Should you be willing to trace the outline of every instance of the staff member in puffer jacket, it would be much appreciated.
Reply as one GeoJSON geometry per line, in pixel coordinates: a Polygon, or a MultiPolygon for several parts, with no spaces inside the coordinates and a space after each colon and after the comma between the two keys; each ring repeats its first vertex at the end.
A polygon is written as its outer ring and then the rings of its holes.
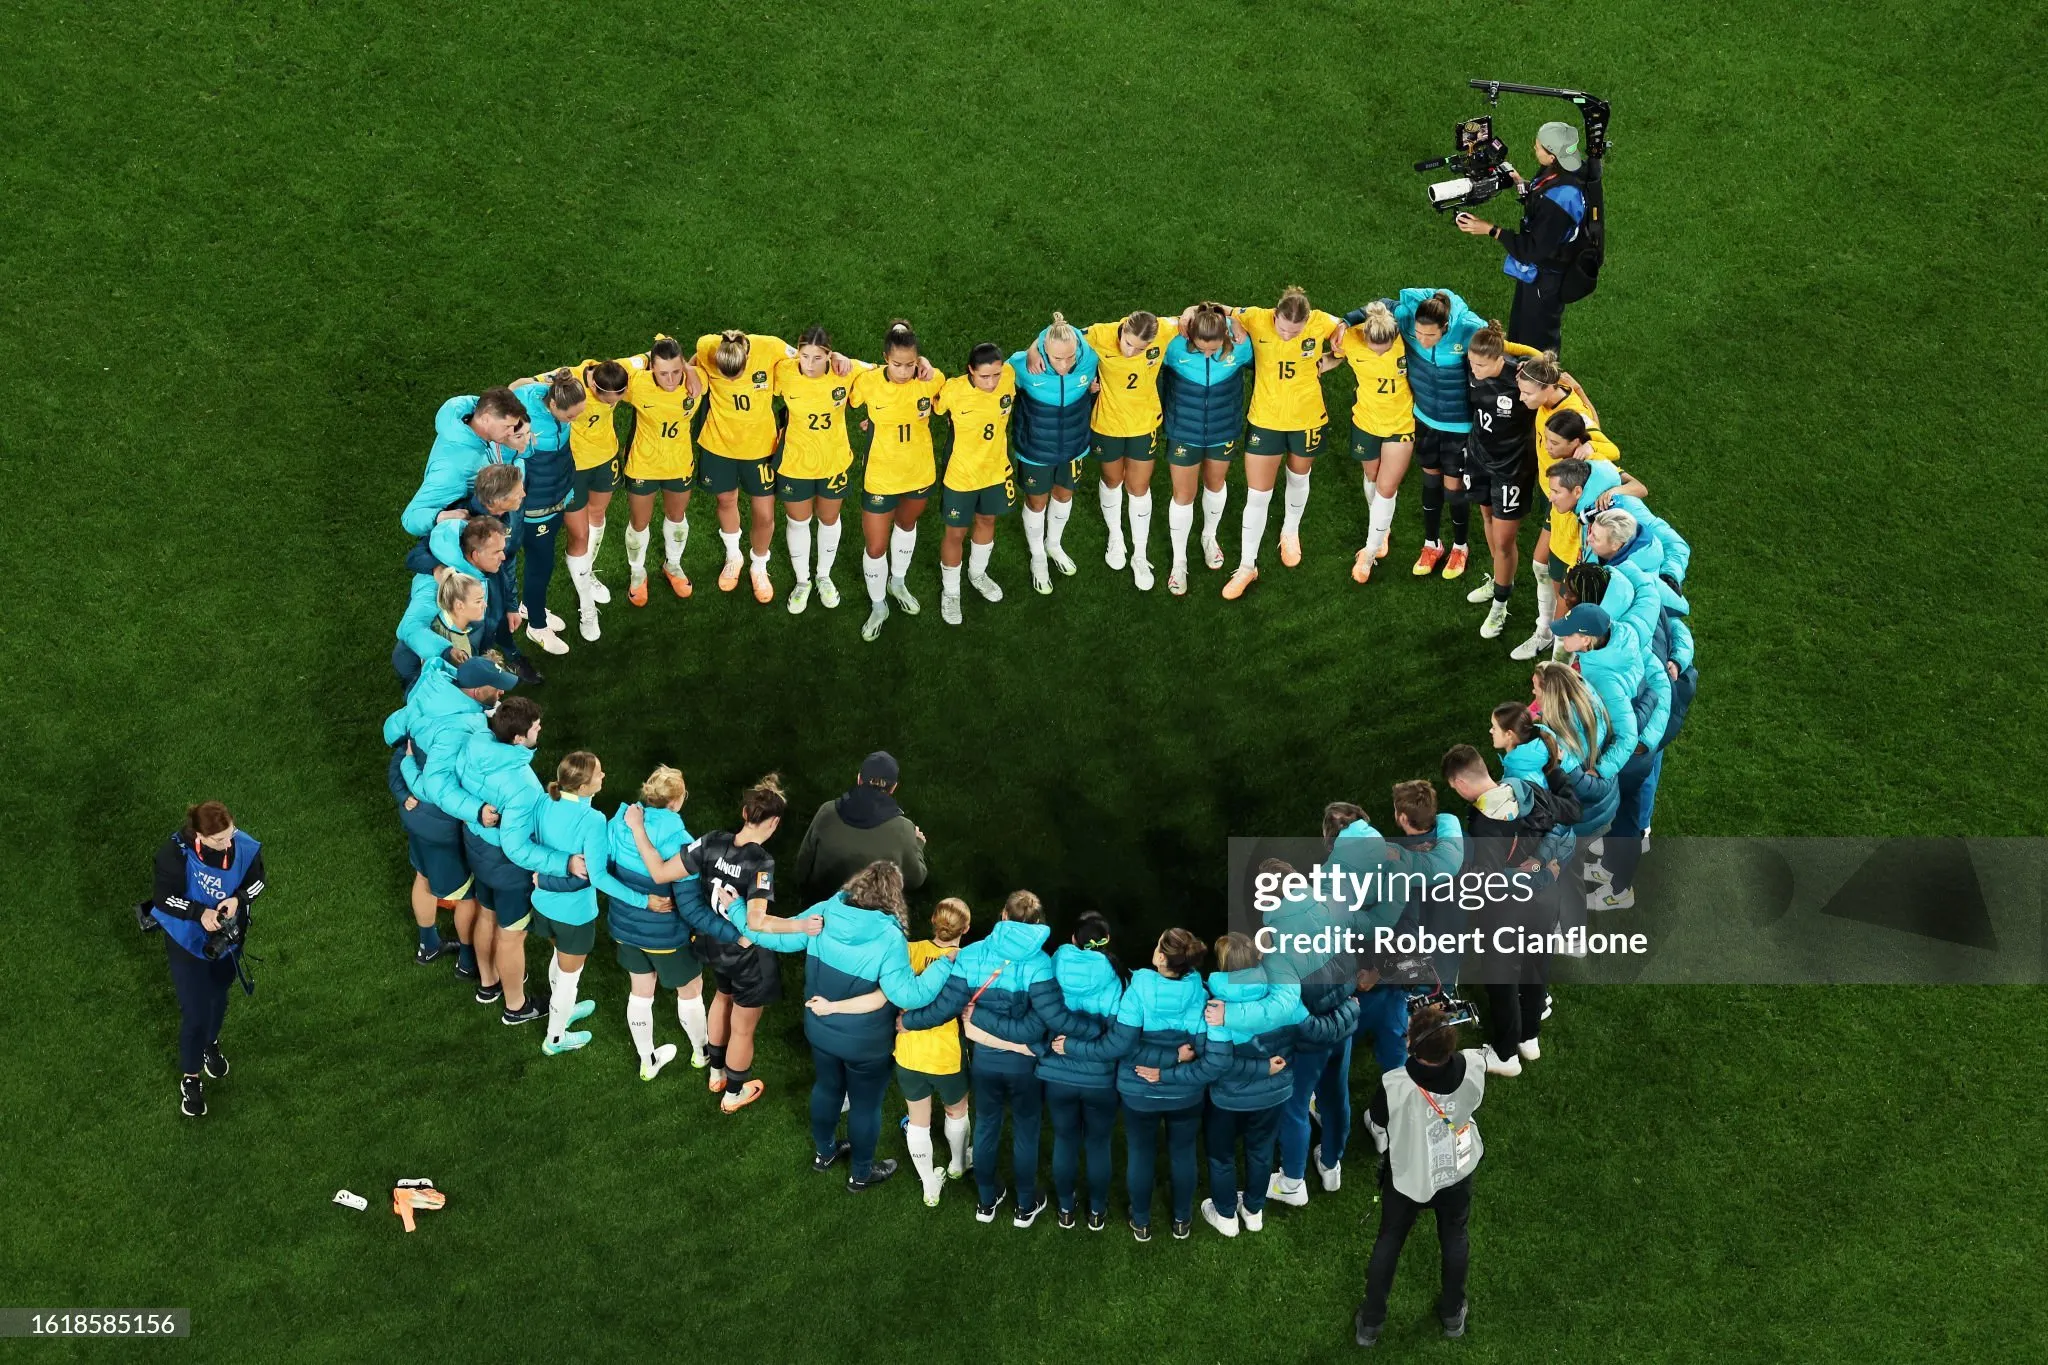
{"type": "MultiPolygon", "coordinates": [[[[1041,1052],[1038,1068],[1054,1130],[1052,1169],[1059,1227],[1072,1228],[1077,1220],[1079,1169],[1085,1148],[1089,1189],[1088,1230],[1099,1232],[1106,1228],[1112,1168],[1111,1141],[1119,1105],[1112,1062],[1088,1061],[1046,1049],[1041,1052]]],[[[1115,1020],[1124,987],[1123,972],[1109,949],[1111,930],[1106,918],[1090,911],[1079,918],[1069,941],[1053,953],[1051,975],[1032,986],[1031,1006],[1050,1036],[1099,1040],[1115,1020]]]]}
{"type": "Polygon", "coordinates": [[[208,801],[189,807],[184,827],[157,849],[150,916],[165,934],[170,970],[180,1009],[180,1109],[185,1116],[198,1117],[207,1113],[202,1075],[223,1079],[231,1069],[218,1044],[232,983],[237,979],[240,942],[209,951],[208,938],[243,916],[266,885],[259,841],[239,830],[224,803],[208,801]]]}
{"type": "Polygon", "coordinates": [[[1018,1195],[1012,1226],[1027,1229],[1049,1201],[1035,1185],[1043,1099],[1031,1046],[1045,1038],[1044,1027],[1030,1009],[1031,988],[1051,975],[1051,963],[1043,949],[1049,933],[1040,901],[1031,891],[1013,891],[990,935],[960,950],[943,991],[926,1008],[905,1013],[905,1030],[928,1028],[958,1016],[972,1045],[970,1066],[977,1119],[973,1157],[979,1191],[976,1220],[991,1223],[1006,1195],[999,1182],[1000,1141],[1005,1111],[1012,1122],[1012,1178],[1018,1195]]]}
{"type": "Polygon", "coordinates": [[[1057,1055],[1115,1063],[1117,1089],[1125,1108],[1127,1184],[1132,1232],[1138,1242],[1150,1241],[1150,1215],[1160,1129],[1165,1128],[1170,1161],[1174,1236],[1181,1240],[1191,1235],[1196,1175],[1196,1141],[1207,1083],[1220,1067],[1220,1051],[1212,1063],[1203,1016],[1207,996],[1199,971],[1208,947],[1188,930],[1173,927],[1161,936],[1152,955],[1152,967],[1135,972],[1122,995],[1114,1022],[1099,1040],[1056,1036],[1051,1045],[1057,1055]]]}
{"type": "Polygon", "coordinates": [[[809,1103],[816,1172],[828,1171],[842,1155],[850,1156],[849,1192],[861,1192],[893,1176],[898,1163],[874,1158],[881,1128],[881,1105],[891,1071],[898,1010],[915,1010],[937,999],[953,980],[953,969],[943,961],[932,962],[921,974],[912,969],[906,930],[908,919],[900,869],[890,862],[876,862],[851,878],[839,893],[795,917],[803,932],[783,932],[766,926],[779,921],[749,921],[748,936],[761,946],[780,952],[805,952],[805,999],[857,1002],[879,990],[885,998],[880,1008],[829,1014],[806,1008],[804,1032],[812,1048],[816,1075],[809,1103]],[[835,1136],[844,1104],[850,1140],[842,1144],[835,1136]]]}
{"type": "MultiPolygon", "coordinates": [[[[1211,1196],[1201,1204],[1202,1217],[1226,1237],[1236,1237],[1241,1223],[1245,1231],[1260,1231],[1281,1114],[1293,1087],[1286,1072],[1297,1050],[1305,1049],[1318,1058],[1349,1036],[1357,1023],[1357,997],[1347,997],[1330,1014],[1312,1015],[1301,1003],[1298,990],[1277,1023],[1257,1029],[1218,1023],[1208,1029],[1209,1049],[1228,1048],[1230,1061],[1209,1087],[1206,1138],[1211,1196]],[[1242,1143],[1245,1165],[1241,1201],[1236,1156],[1242,1143]]],[[[1261,967],[1262,956],[1250,938],[1232,931],[1217,943],[1218,970],[1208,977],[1209,995],[1227,1006],[1267,1001],[1280,988],[1261,967]]]]}

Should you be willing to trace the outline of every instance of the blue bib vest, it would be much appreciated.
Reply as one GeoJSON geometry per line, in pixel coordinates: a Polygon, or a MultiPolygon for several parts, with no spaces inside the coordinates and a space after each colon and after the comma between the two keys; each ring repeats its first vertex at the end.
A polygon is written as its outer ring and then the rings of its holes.
{"type": "MultiPolygon", "coordinates": [[[[183,843],[186,860],[186,897],[206,910],[213,908],[239,893],[261,844],[245,832],[237,830],[233,842],[232,865],[225,869],[213,868],[202,861],[194,843],[183,843]]],[[[152,915],[170,938],[193,956],[204,958],[207,932],[198,919],[181,919],[153,906],[152,915]]]]}

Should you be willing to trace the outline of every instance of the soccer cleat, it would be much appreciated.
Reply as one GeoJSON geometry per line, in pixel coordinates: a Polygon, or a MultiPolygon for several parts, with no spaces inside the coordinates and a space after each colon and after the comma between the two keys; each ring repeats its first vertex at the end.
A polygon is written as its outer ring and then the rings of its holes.
{"type": "Polygon", "coordinates": [[[759,1099],[765,1091],[765,1082],[758,1078],[749,1078],[738,1092],[729,1091],[723,1095],[720,1105],[721,1112],[729,1115],[735,1113],[759,1099]]]}
{"type": "Polygon", "coordinates": [[[1443,559],[1445,552],[1442,546],[1433,542],[1425,542],[1411,570],[1413,576],[1427,576],[1434,572],[1443,559]]]}
{"type": "Polygon", "coordinates": [[[1341,1188],[1342,1180],[1341,1161],[1330,1166],[1322,1166],[1319,1157],[1316,1161],[1316,1167],[1323,1189],[1327,1192],[1335,1192],[1341,1188]]]}
{"type": "Polygon", "coordinates": [[[439,940],[432,950],[423,945],[416,945],[415,965],[426,965],[436,962],[442,958],[459,952],[459,942],[452,940],[439,940]]]}
{"type": "Polygon", "coordinates": [[[1282,534],[1279,540],[1279,557],[1284,567],[1297,567],[1301,561],[1301,549],[1298,535],[1282,534]]]}
{"type": "Polygon", "coordinates": [[[775,599],[775,592],[771,577],[765,569],[751,570],[751,585],[754,597],[759,604],[771,604],[775,599]]]}
{"type": "Polygon", "coordinates": [[[1500,1059],[1490,1046],[1485,1051],[1485,1070],[1487,1074],[1508,1077],[1519,1076],[1522,1070],[1522,1058],[1518,1055],[1512,1056],[1504,1060],[1500,1059]]]}
{"type": "Polygon", "coordinates": [[[999,1191],[992,1203],[985,1205],[977,1205],[975,1216],[977,1221],[985,1224],[994,1222],[1000,1207],[1007,1198],[1007,1191],[999,1191]]]}
{"type": "Polygon", "coordinates": [[[1077,566],[1070,556],[1061,548],[1048,546],[1046,552],[1049,562],[1060,571],[1062,575],[1071,576],[1077,573],[1077,566]]]}
{"type": "Polygon", "coordinates": [[[1285,1177],[1277,1171],[1270,1177],[1266,1196],[1269,1201],[1275,1201],[1295,1207],[1304,1207],[1308,1202],[1308,1193],[1305,1180],[1288,1189],[1285,1177]]]}
{"type": "Polygon", "coordinates": [[[1369,547],[1363,547],[1356,553],[1351,570],[1351,578],[1361,585],[1369,582],[1376,558],[1369,547]]]}
{"type": "Polygon", "coordinates": [[[969,583],[989,604],[1000,603],[1003,599],[1003,590],[988,574],[969,574],[969,583]]]}
{"type": "Polygon", "coordinates": [[[1449,553],[1443,569],[1443,577],[1448,580],[1460,578],[1464,573],[1468,564],[1469,554],[1466,546],[1454,546],[1449,553]]]}
{"type": "Polygon", "coordinates": [[[566,1031],[558,1041],[551,1038],[543,1040],[542,1047],[545,1056],[556,1056],[579,1049],[588,1045],[592,1035],[587,1031],[566,1031]]]}
{"type": "Polygon", "coordinates": [[[1053,589],[1046,563],[1041,557],[1032,561],[1030,575],[1033,589],[1041,595],[1050,595],[1053,589]]]}
{"type": "Polygon", "coordinates": [[[1108,542],[1105,552],[1105,564],[1111,571],[1121,571],[1126,567],[1129,561],[1127,548],[1121,536],[1114,536],[1108,542]]]}
{"type": "Polygon", "coordinates": [[[822,1173],[830,1169],[841,1159],[850,1155],[852,1143],[848,1140],[839,1139],[831,1153],[814,1153],[813,1168],[814,1172],[822,1173]]]}
{"type": "Polygon", "coordinates": [[[601,631],[599,614],[596,604],[592,602],[579,607],[579,635],[586,642],[594,642],[600,639],[601,631]]]}
{"type": "Polygon", "coordinates": [[[1520,1043],[1517,1048],[1521,1059],[1526,1062],[1532,1062],[1541,1059],[1540,1043],[1538,1039],[1530,1039],[1520,1043]]]}
{"type": "MultiPolygon", "coordinates": [[[[1226,1238],[1235,1238],[1239,1232],[1239,1219],[1235,1213],[1228,1216],[1221,1215],[1216,1208],[1213,1199],[1204,1199],[1200,1206],[1200,1216],[1226,1238]]],[[[1178,1224],[1176,1224],[1176,1235],[1178,1236],[1178,1224]]]]}
{"type": "Polygon", "coordinates": [[[1105,1230],[1107,1225],[1107,1216],[1105,1212],[1092,1210],[1088,1216],[1087,1227],[1092,1232],[1100,1232],[1105,1230]]]}
{"type": "Polygon", "coordinates": [[[554,628],[538,627],[529,625],[525,632],[529,639],[547,653],[555,655],[567,654],[569,648],[568,643],[561,638],[554,628]]]}
{"type": "Polygon", "coordinates": [[[1192,1220],[1174,1220],[1172,1224],[1172,1234],[1176,1240],[1186,1240],[1192,1235],[1192,1220]]]}
{"type": "Polygon", "coordinates": [[[1263,1230],[1263,1211],[1254,1211],[1240,1204],[1240,1220],[1243,1230],[1249,1232],[1259,1232],[1263,1230]]]}
{"type": "Polygon", "coordinates": [[[953,594],[943,594],[941,600],[941,618],[945,624],[955,626],[962,624],[963,617],[960,596],[953,594]]]}
{"type": "Polygon", "coordinates": [[[643,1060],[640,1066],[640,1077],[644,1082],[654,1080],[660,1072],[678,1053],[677,1045],[670,1043],[656,1047],[651,1060],[643,1060]]]}
{"type": "Polygon", "coordinates": [[[1553,645],[1553,635],[1546,627],[1539,627],[1534,633],[1511,651],[1510,658],[1517,661],[1532,661],[1543,651],[1553,645]]]}
{"type": "Polygon", "coordinates": [[[1467,594],[1466,599],[1469,603],[1478,604],[1492,600],[1494,583],[1490,573],[1482,575],[1477,585],[1467,594]]]}
{"type": "Polygon", "coordinates": [[[1221,591],[1221,595],[1224,600],[1238,600],[1258,577],[1257,567],[1239,567],[1226,582],[1221,591]]]}
{"type": "Polygon", "coordinates": [[[883,625],[889,617],[890,610],[886,602],[879,602],[872,605],[870,613],[861,630],[861,638],[867,642],[872,642],[879,638],[883,625]]]}
{"type": "Polygon", "coordinates": [[[508,1007],[501,1011],[501,1023],[507,1026],[516,1026],[532,1022],[545,1016],[547,1010],[535,999],[530,997],[517,1009],[508,1007]]]}
{"type": "Polygon", "coordinates": [[[946,1180],[945,1168],[937,1168],[932,1171],[930,1178],[921,1180],[923,1201],[927,1207],[934,1208],[939,1206],[946,1180]]]}
{"type": "Polygon", "coordinates": [[[713,1067],[708,1070],[707,1081],[707,1090],[713,1094],[723,1094],[727,1084],[725,1071],[721,1068],[713,1067]]]}
{"type": "Polygon", "coordinates": [[[1389,541],[1383,540],[1378,546],[1375,553],[1375,560],[1387,558],[1389,551],[1389,541]]]}
{"type": "Polygon", "coordinates": [[[628,602],[635,607],[644,607],[648,601],[647,579],[644,571],[635,570],[631,575],[628,592],[628,602]]]}
{"type": "Polygon", "coordinates": [[[1503,630],[1508,617],[1508,604],[1504,601],[1494,601],[1478,632],[1482,639],[1494,639],[1499,637],[1503,630]]]}
{"type": "Polygon", "coordinates": [[[479,985],[473,997],[477,1003],[487,1005],[501,1002],[503,994],[502,985],[498,984],[479,985]]]}
{"type": "Polygon", "coordinates": [[[731,592],[737,588],[744,565],[740,558],[734,557],[726,560],[721,569],[717,581],[719,589],[723,592],[731,592]]]}
{"type": "Polygon", "coordinates": [[[910,591],[905,580],[891,576],[887,589],[889,597],[909,615],[918,615],[922,609],[918,600],[910,591]]]}
{"type": "Polygon", "coordinates": [[[689,1061],[692,1069],[703,1070],[708,1067],[708,1055],[702,1050],[693,1047],[689,1061]]]}
{"type": "Polygon", "coordinates": [[[1141,591],[1149,592],[1155,585],[1155,573],[1148,559],[1141,557],[1132,561],[1131,567],[1135,586],[1141,591]]]}
{"type": "Polygon", "coordinates": [[[1136,1241],[1142,1243],[1149,1242],[1151,1235],[1149,1224],[1132,1221],[1129,1225],[1136,1241]]]}
{"type": "Polygon", "coordinates": [[[800,615],[807,609],[812,591],[812,584],[808,580],[795,583],[787,600],[787,610],[792,615],[800,615]]]}
{"type": "Polygon", "coordinates": [[[1219,541],[1211,535],[1203,535],[1201,542],[1205,562],[1210,570],[1219,570],[1224,567],[1225,557],[1219,541]]]}
{"type": "Polygon", "coordinates": [[[1616,892],[1611,889],[1591,893],[1587,899],[1587,910],[1596,912],[1628,909],[1634,907],[1635,901],[1633,887],[1616,892]]]}
{"type": "Polygon", "coordinates": [[[202,1117],[207,1112],[203,1084],[199,1076],[183,1076],[181,1080],[180,1093],[181,1097],[180,1104],[181,1113],[189,1117],[202,1117]]]}
{"type": "Polygon", "coordinates": [[[598,605],[608,604],[611,599],[610,591],[593,572],[590,577],[589,584],[589,591],[592,598],[598,605]]]}
{"type": "Polygon", "coordinates": [[[840,605],[841,597],[835,585],[830,578],[822,577],[817,580],[817,595],[821,605],[828,609],[833,609],[840,605]]]}
{"type": "Polygon", "coordinates": [[[1588,883],[1596,885],[1611,885],[1613,874],[1599,862],[1593,862],[1586,866],[1583,873],[1584,878],[1588,883]]]}
{"type": "Polygon", "coordinates": [[[869,1176],[864,1180],[849,1178],[847,1182],[848,1192],[860,1193],[891,1178],[898,1170],[899,1163],[893,1159],[877,1159],[872,1162],[869,1176]]]}
{"type": "Polygon", "coordinates": [[[1359,1347],[1370,1348],[1375,1346],[1382,1332],[1384,1324],[1368,1324],[1364,1317],[1365,1309],[1362,1302],[1355,1311],[1354,1322],[1355,1342],[1359,1347]]]}
{"type": "Polygon", "coordinates": [[[1046,1194],[1040,1193],[1034,1205],[1027,1212],[1020,1201],[1013,1217],[1013,1227],[1020,1229],[1028,1229],[1049,1204],[1046,1194]]]}
{"type": "Polygon", "coordinates": [[[576,1002],[570,1013],[567,1023],[572,1025],[590,1016],[595,1011],[596,1007],[594,1000],[583,1000],[576,1002]]]}
{"type": "Polygon", "coordinates": [[[1440,1319],[1444,1338],[1449,1339],[1460,1339],[1465,1333],[1469,1305],[1459,1307],[1458,1311],[1453,1317],[1440,1319]]]}
{"type": "Polygon", "coordinates": [[[217,1042],[206,1046],[202,1051],[202,1063],[204,1072],[207,1077],[215,1080],[224,1078],[229,1074],[230,1064],[221,1051],[217,1042]]]}
{"type": "Polygon", "coordinates": [[[1172,595],[1177,597],[1186,595],[1188,587],[1188,577],[1185,565],[1177,565],[1170,571],[1167,581],[1168,592],[1172,595]]]}
{"type": "MultiPolygon", "coordinates": [[[[665,565],[663,569],[664,576],[677,598],[688,599],[693,593],[693,586],[687,575],[679,565],[665,565]]],[[[720,586],[724,586],[722,577],[720,586]]]]}

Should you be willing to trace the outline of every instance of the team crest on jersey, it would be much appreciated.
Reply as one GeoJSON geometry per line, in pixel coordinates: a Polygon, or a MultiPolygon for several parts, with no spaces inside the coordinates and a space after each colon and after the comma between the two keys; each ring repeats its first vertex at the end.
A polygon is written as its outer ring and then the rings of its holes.
{"type": "Polygon", "coordinates": [[[1154,361],[1158,360],[1161,354],[1161,349],[1155,346],[1148,348],[1145,354],[1148,361],[1154,361]]]}
{"type": "Polygon", "coordinates": [[[1395,362],[1397,373],[1405,374],[1406,368],[1406,363],[1405,356],[1397,357],[1395,362]]]}
{"type": "Polygon", "coordinates": [[[1463,354],[1466,348],[1463,344],[1453,344],[1452,349],[1453,354],[1463,354]]]}
{"type": "Polygon", "coordinates": [[[1004,395],[999,400],[999,410],[1006,413],[1010,411],[1012,406],[1013,400],[1010,395],[1004,395]]]}
{"type": "Polygon", "coordinates": [[[1504,416],[1512,415],[1515,400],[1505,395],[1501,395],[1497,397],[1498,411],[1504,416]]]}
{"type": "Polygon", "coordinates": [[[758,370],[752,373],[750,377],[752,384],[757,388],[765,388],[769,379],[766,371],[758,370]]]}
{"type": "Polygon", "coordinates": [[[920,416],[925,416],[930,413],[932,404],[930,398],[926,397],[920,397],[917,404],[917,409],[920,416]]]}
{"type": "Polygon", "coordinates": [[[832,401],[836,404],[844,402],[848,392],[845,387],[835,387],[832,391],[832,401]]]}
{"type": "Polygon", "coordinates": [[[1308,337],[1304,337],[1300,343],[1301,349],[1301,353],[1305,356],[1313,353],[1318,345],[1316,339],[1308,337]]]}

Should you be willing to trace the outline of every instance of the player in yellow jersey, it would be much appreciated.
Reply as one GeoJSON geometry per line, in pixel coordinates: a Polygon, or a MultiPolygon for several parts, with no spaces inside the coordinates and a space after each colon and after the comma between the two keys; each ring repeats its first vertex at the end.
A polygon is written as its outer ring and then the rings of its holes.
{"type": "Polygon", "coordinates": [[[1395,318],[1385,302],[1376,300],[1366,305],[1364,322],[1347,330],[1342,355],[1325,357],[1319,368],[1326,371],[1348,361],[1357,382],[1352,415],[1352,454],[1360,462],[1368,511],[1368,537],[1355,559],[1351,575],[1359,584],[1367,583],[1376,560],[1385,557],[1400,484],[1411,461],[1414,448],[1414,417],[1406,370],[1406,350],[1395,318]]]}
{"type": "Polygon", "coordinates": [[[1008,429],[1017,387],[1000,346],[984,341],[970,351],[967,372],[944,382],[933,410],[951,417],[953,440],[943,479],[941,498],[945,528],[940,554],[942,582],[941,617],[949,625],[961,625],[961,569],[964,545],[972,531],[967,580],[990,604],[1001,602],[1004,593],[988,574],[997,518],[1010,512],[1017,502],[1008,454],[1008,429]]]}
{"type": "MultiPolygon", "coordinates": [[[[1545,488],[1550,466],[1557,461],[1553,443],[1547,433],[1550,418],[1558,411],[1577,411],[1589,427],[1587,444],[1577,457],[1618,461],[1618,447],[1600,430],[1597,412],[1582,388],[1558,366],[1555,352],[1545,352],[1521,362],[1516,379],[1521,403],[1536,410],[1536,488],[1545,488]]],[[[1531,570],[1537,585],[1537,623],[1530,637],[1511,651],[1511,658],[1527,662],[1555,644],[1550,624],[1557,612],[1556,585],[1580,554],[1580,530],[1575,516],[1551,510],[1532,553],[1531,570]]]]}
{"type": "MultiPolygon", "coordinates": [[[[829,332],[815,324],[801,335],[795,355],[776,362],[773,390],[785,405],[787,426],[777,468],[777,489],[784,510],[787,547],[796,580],[786,606],[792,615],[806,611],[812,590],[811,547],[815,528],[817,551],[816,581],[818,598],[826,608],[837,608],[841,598],[830,576],[843,529],[840,519],[842,503],[850,484],[853,455],[847,434],[850,378],[837,368],[829,332]]],[[[855,369],[873,368],[854,361],[855,369]]]]}
{"type": "Polygon", "coordinates": [[[663,510],[664,573],[674,593],[685,599],[693,589],[681,563],[688,536],[686,516],[696,463],[690,430],[706,386],[702,374],[686,359],[679,341],[661,334],[646,353],[625,359],[629,380],[625,401],[635,414],[635,427],[624,466],[629,502],[629,523],[624,536],[629,570],[629,602],[644,607],[648,599],[645,563],[655,497],[661,495],[663,510]]]}
{"type": "Polygon", "coordinates": [[[610,600],[609,591],[595,575],[594,562],[605,530],[606,514],[620,473],[621,453],[616,424],[616,407],[626,400],[631,374],[623,362],[586,360],[567,371],[581,382],[587,401],[570,431],[570,448],[574,466],[571,497],[564,516],[564,558],[579,601],[579,633],[586,642],[600,639],[598,606],[610,600]]]}
{"type": "Polygon", "coordinates": [[[1274,308],[1236,308],[1232,312],[1249,336],[1255,350],[1255,375],[1246,442],[1247,503],[1242,520],[1242,542],[1239,565],[1221,591],[1226,600],[1235,600],[1258,578],[1257,559],[1267,520],[1271,497],[1284,456],[1287,478],[1280,546],[1282,562],[1291,567],[1300,563],[1299,525],[1308,497],[1313,460],[1322,443],[1327,417],[1318,368],[1326,346],[1330,355],[1342,357],[1344,326],[1339,318],[1312,308],[1303,289],[1290,285],[1274,308]]]}
{"type": "Polygon", "coordinates": [[[750,500],[751,587],[758,602],[772,602],[774,591],[768,570],[774,523],[775,457],[781,434],[774,408],[773,374],[778,361],[796,356],[795,350],[777,337],[731,330],[699,337],[695,358],[707,381],[706,417],[698,440],[703,456],[699,483],[715,497],[725,561],[718,580],[721,591],[735,590],[741,573],[739,494],[744,489],[750,500]]]}
{"type": "Polygon", "coordinates": [[[916,544],[916,524],[938,481],[929,420],[946,376],[923,361],[915,332],[906,320],[892,321],[883,341],[883,365],[855,375],[847,403],[867,410],[861,428],[873,431],[863,472],[862,523],[865,545],[863,569],[871,611],[862,629],[863,640],[874,641],[890,613],[889,598],[914,616],[921,608],[905,582],[916,544]]]}

